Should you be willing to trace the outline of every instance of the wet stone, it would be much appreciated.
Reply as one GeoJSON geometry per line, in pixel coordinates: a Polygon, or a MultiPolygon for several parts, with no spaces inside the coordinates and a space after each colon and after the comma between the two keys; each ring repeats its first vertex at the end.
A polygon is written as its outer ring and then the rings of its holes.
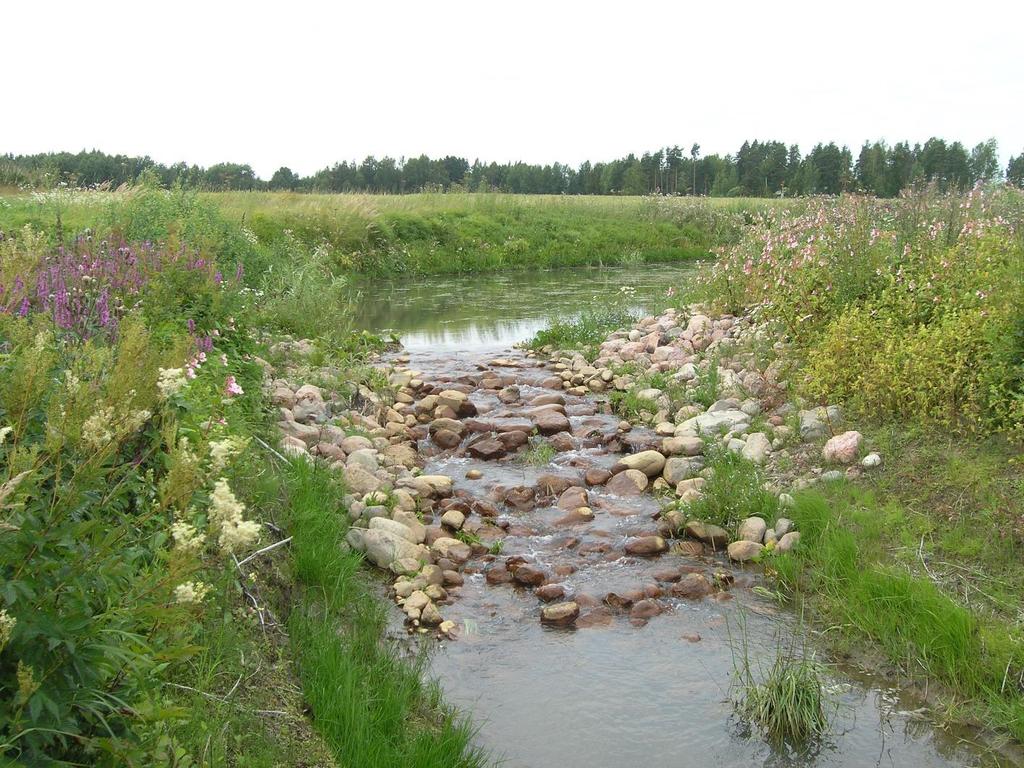
{"type": "Polygon", "coordinates": [[[568,602],[556,603],[546,606],[542,609],[541,618],[542,623],[554,626],[568,626],[573,624],[579,616],[580,612],[580,606],[575,602],[570,601],[568,602]]]}

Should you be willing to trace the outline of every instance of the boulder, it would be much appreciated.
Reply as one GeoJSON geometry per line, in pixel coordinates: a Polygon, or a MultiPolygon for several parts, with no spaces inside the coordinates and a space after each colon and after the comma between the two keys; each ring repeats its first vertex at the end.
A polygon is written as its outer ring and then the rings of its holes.
{"type": "Polygon", "coordinates": [[[822,451],[822,457],[826,462],[850,465],[856,461],[863,439],[860,432],[851,430],[830,438],[826,443],[822,451]]]}
{"type": "Polygon", "coordinates": [[[369,449],[373,448],[373,442],[368,438],[361,435],[353,435],[343,439],[340,443],[340,447],[346,454],[350,454],[358,450],[365,449],[369,449]]]}
{"type": "Polygon", "coordinates": [[[370,519],[368,526],[369,530],[384,530],[396,535],[414,544],[420,543],[421,539],[417,541],[416,533],[409,527],[397,521],[383,517],[374,517],[370,519]]]}
{"type": "Polygon", "coordinates": [[[711,594],[713,590],[711,583],[703,573],[686,573],[677,582],[672,585],[671,592],[674,596],[697,600],[711,594]]]}
{"type": "Polygon", "coordinates": [[[691,432],[706,435],[716,435],[736,429],[740,424],[749,424],[750,418],[747,414],[738,409],[726,409],[728,410],[709,411],[687,420],[677,427],[677,434],[691,432]]]}
{"type": "Polygon", "coordinates": [[[606,486],[607,490],[612,493],[617,495],[624,496],[639,495],[645,490],[648,484],[648,477],[644,472],[634,469],[628,469],[617,474],[610,479],[606,486]]]}
{"type": "Polygon", "coordinates": [[[344,467],[344,476],[346,487],[353,493],[362,495],[376,491],[381,487],[381,481],[374,475],[358,464],[344,467]]]}
{"type": "Polygon", "coordinates": [[[716,525],[697,520],[692,520],[687,522],[685,529],[685,533],[689,536],[711,546],[717,550],[723,549],[727,546],[729,539],[728,532],[716,525]]]}
{"type": "Polygon", "coordinates": [[[471,549],[469,545],[457,539],[446,537],[442,537],[435,540],[431,545],[431,551],[435,553],[438,557],[447,559],[457,564],[465,563],[471,557],[471,549]]]}
{"type": "Polygon", "coordinates": [[[746,562],[757,558],[764,549],[764,547],[761,543],[745,540],[739,540],[728,545],[727,552],[730,559],[739,562],[746,562]]]}
{"type": "Polygon", "coordinates": [[[515,581],[521,584],[531,586],[542,586],[549,578],[547,572],[538,566],[530,564],[521,564],[513,571],[513,577],[515,581]]]}
{"type": "Polygon", "coordinates": [[[668,550],[668,543],[660,536],[644,536],[627,540],[624,548],[626,553],[630,555],[643,556],[649,556],[660,555],[668,550]]]}
{"type": "Polygon", "coordinates": [[[738,528],[738,538],[742,540],[761,543],[764,539],[764,535],[767,529],[767,524],[762,518],[754,516],[747,518],[741,522],[738,528]]]}
{"type": "Polygon", "coordinates": [[[560,509],[570,511],[589,506],[589,498],[586,489],[581,487],[570,487],[565,490],[558,499],[557,505],[560,509]]]}
{"type": "Polygon", "coordinates": [[[747,459],[757,465],[763,465],[771,451],[771,443],[765,434],[761,432],[756,432],[748,436],[740,453],[747,459]]]}
{"type": "Polygon", "coordinates": [[[657,451],[651,450],[645,450],[638,453],[624,456],[619,460],[620,464],[631,470],[638,470],[644,473],[647,477],[651,478],[656,477],[661,474],[666,462],[665,457],[657,451]]]}
{"type": "Polygon", "coordinates": [[[790,552],[800,541],[800,531],[791,531],[780,537],[775,547],[775,551],[781,553],[790,552]]]}
{"type": "Polygon", "coordinates": [[[506,455],[507,449],[501,441],[495,438],[482,439],[471,444],[467,450],[469,454],[476,458],[484,460],[493,460],[506,455]]]}
{"type": "Polygon", "coordinates": [[[800,436],[803,441],[810,442],[821,439],[834,433],[843,422],[841,410],[838,406],[829,406],[799,411],[800,436]]]}
{"type": "Polygon", "coordinates": [[[413,558],[424,562],[429,558],[425,548],[415,544],[389,531],[378,529],[365,529],[351,528],[345,539],[353,548],[364,552],[368,560],[380,568],[385,569],[389,568],[392,562],[406,558],[413,558]]]}
{"type": "Polygon", "coordinates": [[[460,530],[465,522],[465,515],[457,509],[448,509],[440,518],[441,525],[456,531],[460,530]]]}
{"type": "Polygon", "coordinates": [[[565,588],[560,584],[548,584],[538,587],[534,590],[534,594],[541,600],[545,602],[551,602],[560,599],[565,596],[565,588]]]}
{"type": "Polygon", "coordinates": [[[570,431],[571,425],[568,419],[565,415],[553,410],[540,410],[532,413],[532,421],[534,426],[541,435],[552,435],[561,432],[570,431]]]}
{"type": "Polygon", "coordinates": [[[702,454],[704,450],[704,442],[702,438],[693,436],[687,436],[666,437],[662,442],[661,447],[664,454],[672,456],[696,456],[702,454]]]}

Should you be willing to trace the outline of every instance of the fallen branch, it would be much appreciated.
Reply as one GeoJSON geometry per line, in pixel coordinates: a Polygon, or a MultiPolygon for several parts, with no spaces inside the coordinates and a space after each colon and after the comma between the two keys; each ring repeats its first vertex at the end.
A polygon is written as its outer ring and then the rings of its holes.
{"type": "Polygon", "coordinates": [[[292,537],[290,536],[286,538],[258,550],[254,552],[242,560],[235,562],[239,568],[260,555],[273,550],[292,541],[292,537]]]}

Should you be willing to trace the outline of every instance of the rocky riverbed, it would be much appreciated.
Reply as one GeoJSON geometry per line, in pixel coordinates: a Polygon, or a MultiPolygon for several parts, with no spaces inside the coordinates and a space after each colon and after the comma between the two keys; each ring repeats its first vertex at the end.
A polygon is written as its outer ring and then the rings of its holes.
{"type": "Polygon", "coordinates": [[[841,430],[842,416],[836,406],[802,411],[779,399],[785,383],[777,366],[758,370],[741,345],[757,329],[746,319],[669,311],[609,337],[594,360],[548,348],[543,354],[521,352],[428,371],[410,370],[400,354],[389,360],[389,392],[361,391],[362,408],[341,413],[322,388],[286,380],[272,382],[272,397],[281,410],[282,449],[323,460],[343,473],[351,495],[345,500],[353,523],[347,543],[394,576],[393,593],[411,628],[456,638],[460,628],[443,614],[469,576],[478,574],[492,587],[530,591],[537,599],[537,620],[552,626],[583,628],[623,620],[639,627],[685,600],[731,600],[734,590],[754,585],[759,570],[738,571],[732,566],[798,547],[800,534],[782,512],[790,499],[782,483],[802,486],[830,473],[807,459],[820,453],[821,462],[860,471],[861,435],[841,430]],[[700,499],[709,473],[704,454],[715,445],[740,454],[778,478],[769,489],[779,497],[779,516],[741,519],[731,530],[687,515],[687,505],[700,499]],[[626,420],[614,412],[609,392],[629,393],[651,409],[626,420]],[[686,395],[713,374],[719,398],[704,409],[686,395]],[[660,388],[636,388],[652,373],[667,377],[681,405],[660,388]],[[610,563],[620,564],[612,580],[592,577],[610,563]]]}
{"type": "MultiPolygon", "coordinates": [[[[805,409],[787,401],[786,369],[779,363],[758,366],[751,318],[709,317],[694,310],[645,318],[634,327],[611,335],[592,359],[564,350],[391,353],[379,361],[389,386],[343,393],[332,388],[330,372],[299,365],[268,384],[280,412],[281,450],[329,465],[344,476],[349,492],[344,505],[353,520],[347,543],[388,576],[398,625],[411,634],[455,640],[433,665],[455,702],[469,707],[483,725],[482,740],[522,766],[578,759],[594,764],[623,764],[639,754],[629,747],[638,723],[645,734],[644,758],[650,765],[745,765],[771,754],[730,727],[728,684],[738,627],[751,638],[757,654],[770,656],[779,631],[795,631],[762,587],[772,553],[799,546],[799,535],[785,515],[793,488],[869,471],[881,463],[834,405],[805,409]],[[706,492],[719,453],[735,452],[763,471],[775,513],[718,526],[689,514],[706,492]],[[672,732],[684,716],[694,760],[680,758],[672,732]],[[571,710],[578,732],[567,733],[557,721],[571,710]],[[701,405],[711,380],[715,397],[701,405]]],[[[914,702],[870,679],[839,678],[833,689],[845,708],[840,714],[843,749],[802,761],[847,766],[877,755],[880,731],[904,729],[895,764],[959,764],[962,753],[905,715],[914,702]]],[[[299,341],[279,350],[301,361],[309,346],[299,341]]]]}

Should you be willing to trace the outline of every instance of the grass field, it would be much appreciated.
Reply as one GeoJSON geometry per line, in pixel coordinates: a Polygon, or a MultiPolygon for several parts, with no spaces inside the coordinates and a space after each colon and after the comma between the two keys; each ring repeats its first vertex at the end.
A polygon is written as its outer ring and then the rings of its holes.
{"type": "MultiPolygon", "coordinates": [[[[580,197],[495,194],[336,195],[258,192],[200,193],[199,198],[214,205],[230,222],[243,225],[264,246],[288,253],[290,260],[314,255],[338,272],[357,272],[384,275],[449,273],[609,264],[634,264],[708,258],[713,248],[734,241],[751,215],[770,206],[793,205],[793,201],[640,197],[580,197]]],[[[55,192],[40,196],[18,195],[0,198],[0,221],[13,228],[30,223],[38,229],[52,229],[59,210],[66,231],[75,233],[134,193],[130,192],[55,192]]]]}

